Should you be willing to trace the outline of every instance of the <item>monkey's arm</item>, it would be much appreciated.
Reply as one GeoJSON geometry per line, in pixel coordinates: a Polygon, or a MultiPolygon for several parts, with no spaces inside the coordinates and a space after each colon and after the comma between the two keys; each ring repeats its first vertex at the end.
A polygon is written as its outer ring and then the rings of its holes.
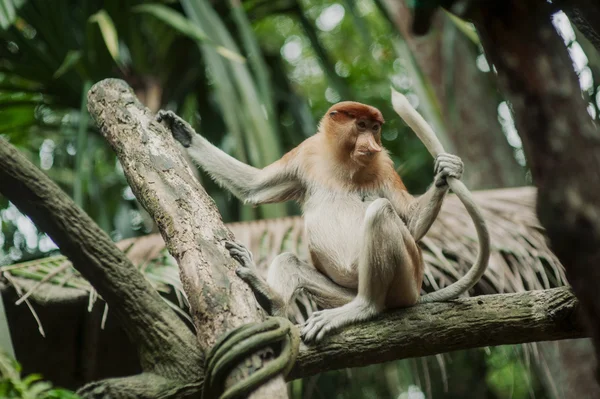
{"type": "Polygon", "coordinates": [[[439,214],[444,197],[448,190],[448,185],[446,179],[449,175],[460,180],[463,170],[463,164],[460,158],[451,154],[444,153],[436,157],[434,171],[435,175],[434,179],[434,183],[424,194],[417,198],[414,198],[404,191],[400,198],[396,197],[396,204],[401,203],[395,207],[405,219],[409,230],[412,235],[417,242],[424,237],[439,214]]]}
{"type": "Polygon", "coordinates": [[[246,203],[259,204],[279,202],[296,199],[302,194],[302,187],[295,168],[293,166],[293,154],[288,154],[274,163],[262,169],[255,168],[239,161],[222,151],[196,132],[188,123],[171,111],[161,111],[157,115],[157,121],[162,122],[171,130],[173,137],[186,148],[191,158],[219,184],[229,190],[238,198],[246,203]]]}

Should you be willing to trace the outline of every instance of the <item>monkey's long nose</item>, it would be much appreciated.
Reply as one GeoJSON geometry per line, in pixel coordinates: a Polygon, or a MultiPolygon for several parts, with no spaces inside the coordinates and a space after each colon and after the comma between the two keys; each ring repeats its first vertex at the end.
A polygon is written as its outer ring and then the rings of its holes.
{"type": "Polygon", "coordinates": [[[382,151],[382,147],[378,144],[372,139],[369,139],[368,144],[368,152],[371,153],[378,153],[382,151]]]}

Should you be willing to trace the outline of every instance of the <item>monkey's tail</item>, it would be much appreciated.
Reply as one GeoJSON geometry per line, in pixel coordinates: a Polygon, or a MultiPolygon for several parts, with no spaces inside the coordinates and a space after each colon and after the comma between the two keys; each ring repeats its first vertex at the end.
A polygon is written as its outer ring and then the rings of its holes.
{"type": "MultiPolygon", "coordinates": [[[[446,301],[457,297],[471,288],[478,282],[486,270],[490,254],[490,240],[487,227],[479,209],[473,200],[470,192],[460,180],[448,176],[447,181],[450,188],[461,201],[474,222],[479,242],[479,251],[475,262],[468,272],[459,280],[447,287],[420,297],[419,303],[436,302],[446,301]]],[[[443,147],[430,126],[416,110],[411,106],[406,97],[392,88],[392,104],[394,109],[398,114],[417,135],[434,158],[445,152],[443,147]]]]}

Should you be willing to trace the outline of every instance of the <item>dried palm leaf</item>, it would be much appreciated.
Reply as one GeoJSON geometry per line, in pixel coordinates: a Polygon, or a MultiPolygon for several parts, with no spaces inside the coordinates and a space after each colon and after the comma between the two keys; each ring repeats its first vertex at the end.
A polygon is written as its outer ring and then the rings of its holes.
{"type": "MultiPolygon", "coordinates": [[[[487,272],[473,291],[477,294],[489,294],[549,288],[566,284],[563,267],[547,245],[544,232],[535,215],[535,189],[530,187],[475,192],[474,196],[488,225],[492,246],[492,254],[487,272]]],[[[447,286],[465,274],[474,261],[477,253],[477,237],[470,218],[456,197],[449,195],[438,218],[421,244],[426,265],[424,287],[426,292],[447,286]]],[[[308,261],[309,255],[301,216],[227,224],[236,239],[248,247],[254,255],[259,270],[265,275],[268,267],[273,258],[282,252],[289,251],[308,261]]],[[[175,309],[186,309],[188,305],[176,264],[165,248],[164,242],[159,233],[120,241],[116,244],[140,270],[156,290],[165,294],[174,293],[178,303],[167,302],[175,309]]],[[[54,256],[48,258],[0,267],[0,271],[4,276],[23,278],[40,281],[22,294],[19,303],[27,300],[42,283],[67,285],[89,292],[91,304],[95,299],[95,291],[78,273],[64,256],[54,256]]],[[[306,298],[300,298],[298,307],[293,311],[297,321],[303,320],[314,306],[313,302],[306,298]]]]}

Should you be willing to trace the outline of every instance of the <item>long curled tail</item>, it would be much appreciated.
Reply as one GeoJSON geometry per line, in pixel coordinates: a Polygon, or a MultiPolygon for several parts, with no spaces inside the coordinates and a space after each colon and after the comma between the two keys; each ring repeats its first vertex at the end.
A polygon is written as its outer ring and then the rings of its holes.
{"type": "MultiPolygon", "coordinates": [[[[449,187],[461,201],[474,222],[479,242],[479,251],[475,263],[463,277],[449,286],[421,297],[418,303],[437,302],[446,301],[457,297],[471,288],[477,283],[484,273],[487,267],[490,254],[490,240],[487,227],[479,209],[474,202],[470,192],[462,182],[452,177],[447,177],[449,187]]],[[[423,118],[410,104],[406,97],[392,88],[392,104],[395,111],[413,130],[429,151],[433,157],[445,152],[443,147],[430,126],[423,118]]]]}

